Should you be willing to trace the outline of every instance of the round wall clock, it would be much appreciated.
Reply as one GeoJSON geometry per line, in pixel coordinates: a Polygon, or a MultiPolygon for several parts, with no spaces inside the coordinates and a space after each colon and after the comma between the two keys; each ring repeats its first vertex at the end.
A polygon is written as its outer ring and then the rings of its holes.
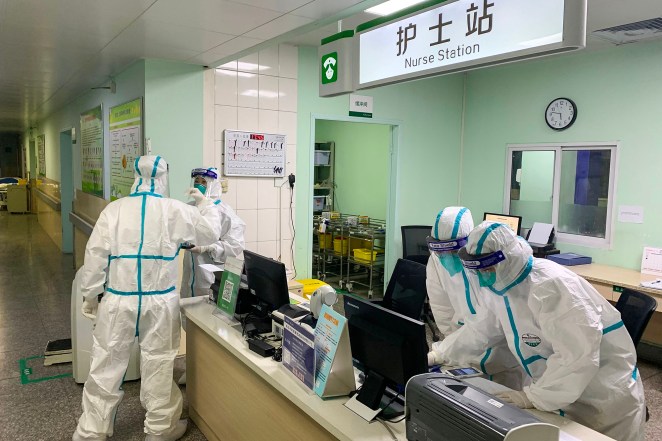
{"type": "Polygon", "coordinates": [[[545,113],[545,119],[547,124],[551,129],[559,131],[566,129],[574,123],[577,117],[577,106],[571,99],[565,98],[556,98],[547,107],[545,113]]]}

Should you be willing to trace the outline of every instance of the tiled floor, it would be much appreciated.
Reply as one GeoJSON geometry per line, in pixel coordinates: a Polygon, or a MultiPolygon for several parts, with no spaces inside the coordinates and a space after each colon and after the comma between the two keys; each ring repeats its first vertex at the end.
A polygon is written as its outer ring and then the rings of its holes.
{"type": "MultiPolygon", "coordinates": [[[[81,412],[80,405],[82,386],[75,384],[71,378],[62,378],[22,385],[18,360],[41,354],[48,340],[68,337],[70,333],[70,288],[74,273],[71,256],[62,255],[40,227],[34,215],[11,215],[0,210],[0,440],[25,441],[69,441],[81,412]]],[[[129,441],[145,439],[141,429],[144,413],[139,400],[139,382],[129,382],[124,385],[125,395],[117,416],[113,441],[129,441]]],[[[652,417],[647,425],[647,441],[662,440],[662,369],[641,361],[640,370],[645,386],[647,403],[652,417]]],[[[53,376],[71,372],[71,365],[44,367],[37,360],[28,364],[32,370],[29,379],[53,376]]],[[[206,440],[191,421],[183,440],[206,440]]],[[[183,360],[177,360],[175,378],[181,373],[183,360]]],[[[184,416],[188,412],[185,401],[184,416]]]]}
{"type": "MultiPolygon", "coordinates": [[[[82,386],[75,383],[71,377],[22,384],[18,360],[42,354],[48,340],[70,337],[70,292],[74,273],[71,255],[63,255],[41,228],[34,215],[12,215],[0,210],[0,440],[25,441],[69,441],[75,429],[81,410],[82,386]]],[[[144,413],[139,400],[140,383],[136,381],[124,384],[125,397],[117,412],[114,441],[144,440],[143,425],[144,413]]],[[[40,359],[27,362],[32,371],[28,379],[56,376],[71,372],[71,364],[44,367],[40,359]]],[[[189,420],[189,428],[182,440],[206,440],[198,428],[189,420]]],[[[183,367],[183,360],[178,360],[175,375],[178,379],[183,367]]],[[[184,417],[188,411],[185,402],[184,417]]]]}

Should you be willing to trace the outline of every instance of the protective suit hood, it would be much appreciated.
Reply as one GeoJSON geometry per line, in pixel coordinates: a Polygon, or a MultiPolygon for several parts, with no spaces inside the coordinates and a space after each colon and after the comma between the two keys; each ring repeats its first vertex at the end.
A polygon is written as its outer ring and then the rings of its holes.
{"type": "Polygon", "coordinates": [[[446,207],[438,213],[430,235],[437,240],[449,240],[467,237],[474,227],[472,216],[470,210],[464,207],[446,207]]]}
{"type": "Polygon", "coordinates": [[[517,236],[507,225],[489,221],[485,221],[480,224],[469,234],[466,249],[472,255],[488,254],[501,250],[506,259],[494,266],[496,273],[496,281],[492,287],[492,291],[501,294],[512,285],[516,285],[522,274],[529,271],[533,264],[532,249],[525,240],[517,236]]]}
{"type": "Polygon", "coordinates": [[[131,190],[131,195],[142,194],[149,194],[159,196],[168,196],[168,165],[164,159],[159,156],[148,155],[139,157],[134,161],[135,180],[131,190]]]}

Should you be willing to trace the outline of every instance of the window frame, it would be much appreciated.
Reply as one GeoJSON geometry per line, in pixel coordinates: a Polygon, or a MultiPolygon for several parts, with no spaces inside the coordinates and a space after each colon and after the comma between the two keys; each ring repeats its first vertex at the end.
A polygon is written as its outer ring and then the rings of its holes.
{"type": "Polygon", "coordinates": [[[506,168],[503,201],[504,213],[510,213],[510,192],[513,152],[522,151],[555,151],[555,157],[553,175],[552,213],[552,223],[555,227],[557,243],[579,245],[593,248],[612,249],[615,213],[615,199],[618,177],[618,162],[619,142],[586,142],[582,143],[574,142],[572,143],[541,143],[519,144],[507,144],[506,155],[506,168]],[[558,232],[559,207],[560,201],[561,173],[562,153],[566,151],[584,151],[586,150],[611,150],[610,168],[605,237],[601,238],[558,232]]]}

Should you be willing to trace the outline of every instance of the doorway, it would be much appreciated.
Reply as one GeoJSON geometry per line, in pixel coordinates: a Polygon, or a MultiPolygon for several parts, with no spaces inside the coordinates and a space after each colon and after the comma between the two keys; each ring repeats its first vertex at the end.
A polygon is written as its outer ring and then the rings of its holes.
{"type": "Polygon", "coordinates": [[[60,165],[61,169],[60,172],[61,180],[60,184],[61,200],[62,245],[62,253],[73,253],[73,225],[69,217],[72,207],[74,196],[73,169],[73,157],[72,130],[68,129],[60,133],[60,165]]]}
{"type": "Polygon", "coordinates": [[[313,142],[311,178],[312,209],[310,215],[312,222],[309,268],[313,278],[322,279],[336,288],[368,298],[381,297],[394,265],[393,230],[395,223],[395,192],[392,185],[397,169],[394,158],[396,153],[398,125],[390,121],[368,120],[361,118],[332,118],[319,117],[314,119],[311,129],[313,142]]]}

